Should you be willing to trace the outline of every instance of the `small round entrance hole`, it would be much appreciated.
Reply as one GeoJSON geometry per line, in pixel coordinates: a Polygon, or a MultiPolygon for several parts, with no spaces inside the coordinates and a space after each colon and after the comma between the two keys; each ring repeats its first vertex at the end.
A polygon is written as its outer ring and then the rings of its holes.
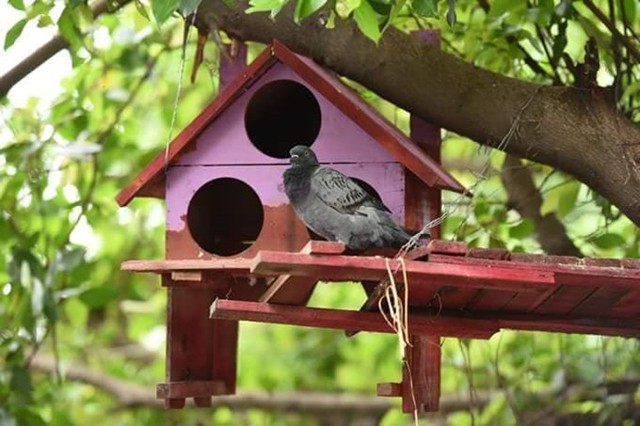
{"type": "Polygon", "coordinates": [[[245,115],[245,125],[248,136],[254,146],[266,155],[277,158],[288,158],[290,149],[297,145],[311,146],[318,136],[321,125],[321,113],[319,104],[312,92],[300,83],[290,80],[278,80],[266,84],[255,93],[248,104],[245,115]]]}
{"type": "Polygon", "coordinates": [[[248,248],[253,244],[260,233],[263,225],[263,210],[261,202],[258,196],[250,186],[240,180],[232,178],[218,178],[207,183],[198,189],[190,201],[187,214],[187,224],[192,237],[200,247],[210,253],[223,256],[230,256],[240,253],[248,248]]]}

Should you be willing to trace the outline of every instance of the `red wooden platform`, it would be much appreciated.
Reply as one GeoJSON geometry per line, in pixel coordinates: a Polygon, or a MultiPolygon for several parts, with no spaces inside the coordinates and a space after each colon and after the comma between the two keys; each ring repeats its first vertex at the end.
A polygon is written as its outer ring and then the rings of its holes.
{"type": "MultiPolygon", "coordinates": [[[[394,332],[378,310],[378,300],[388,282],[388,264],[398,286],[404,285],[403,272],[408,278],[408,327],[412,345],[405,356],[411,371],[405,367],[403,382],[380,384],[377,392],[382,396],[402,396],[404,411],[412,411],[414,397],[420,409],[437,410],[439,390],[440,337],[447,336],[486,339],[501,329],[529,330],[640,337],[640,259],[594,259],[510,253],[504,250],[468,248],[465,244],[434,240],[405,255],[404,269],[400,260],[371,255],[359,256],[345,255],[343,246],[335,243],[311,242],[299,253],[261,251],[252,259],[129,261],[123,264],[123,270],[163,274],[163,284],[170,287],[215,288],[221,296],[210,307],[210,318],[235,321],[241,320],[340,329],[347,331],[394,332]],[[287,296],[295,293],[300,277],[312,277],[319,280],[334,281],[369,282],[369,295],[360,311],[312,308],[288,304],[286,300],[300,300],[287,296]],[[247,282],[247,277],[264,283],[250,292],[242,291],[242,300],[234,300],[234,282],[247,282]],[[411,378],[412,395],[407,381],[411,378]]],[[[164,399],[225,393],[224,383],[215,382],[167,383],[157,389],[164,399]]]]}

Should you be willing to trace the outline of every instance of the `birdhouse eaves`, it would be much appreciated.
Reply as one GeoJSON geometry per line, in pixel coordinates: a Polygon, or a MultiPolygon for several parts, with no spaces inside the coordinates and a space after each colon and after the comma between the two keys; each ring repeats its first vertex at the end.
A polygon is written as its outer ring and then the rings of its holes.
{"type": "Polygon", "coordinates": [[[465,189],[460,183],[407,137],[396,127],[385,119],[335,76],[310,59],[294,53],[275,39],[270,47],[266,49],[233,80],[228,86],[221,90],[218,96],[163,150],[117,195],[116,200],[120,206],[125,206],[136,196],[164,197],[165,173],[167,166],[218,117],[255,82],[278,61],[290,68],[308,84],[324,96],[382,146],[404,166],[430,187],[464,193],[465,189]]]}

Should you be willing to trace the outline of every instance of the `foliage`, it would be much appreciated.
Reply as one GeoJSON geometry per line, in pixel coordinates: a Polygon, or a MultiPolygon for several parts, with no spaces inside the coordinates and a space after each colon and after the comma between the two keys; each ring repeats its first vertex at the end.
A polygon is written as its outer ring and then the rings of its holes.
{"type": "MultiPolygon", "coordinates": [[[[21,16],[4,34],[4,50],[10,49],[36,27],[55,27],[69,41],[72,70],[64,82],[63,94],[50,104],[38,100],[38,93],[21,106],[10,97],[2,102],[0,136],[0,325],[0,424],[156,423],[165,419],[170,423],[283,424],[277,414],[250,412],[243,415],[224,410],[188,410],[168,414],[153,408],[120,409],[118,401],[97,388],[65,379],[65,367],[79,362],[114,377],[151,387],[163,377],[165,291],[150,277],[119,272],[119,262],[131,258],[161,258],[165,211],[158,200],[137,200],[132,207],[117,209],[113,196],[217,91],[216,61],[207,61],[195,85],[183,83],[175,127],[170,129],[181,64],[182,27],[171,17],[177,8],[186,17],[199,6],[194,0],[152,0],[94,20],[85,1],[71,0],[63,4],[46,0],[9,0],[21,16]],[[59,374],[40,374],[30,367],[36,353],[52,354],[59,361],[59,374]]],[[[481,67],[528,80],[553,84],[578,84],[588,38],[596,39],[600,70],[596,76],[601,84],[613,83],[612,92],[622,111],[637,121],[640,96],[638,70],[631,53],[582,2],[540,0],[535,2],[485,1],[391,0],[297,0],[294,18],[298,22],[329,6],[334,19],[354,19],[362,32],[376,41],[390,25],[407,31],[425,27],[442,29],[443,48],[481,67]]],[[[637,342],[623,339],[505,332],[487,342],[449,339],[444,342],[443,393],[463,395],[492,391],[497,395],[488,406],[449,416],[451,424],[509,424],[544,406],[558,413],[596,410],[604,423],[616,417],[620,401],[608,396],[578,398],[563,391],[570,385],[596,386],[603,381],[640,375],[637,342]]],[[[266,390],[309,389],[371,393],[376,382],[397,380],[399,374],[396,341],[388,336],[363,335],[347,340],[339,332],[244,324],[241,334],[240,388],[266,390]],[[275,353],[266,365],[259,354],[275,353]]],[[[505,155],[480,149],[469,140],[445,133],[444,163],[474,191],[474,199],[447,195],[444,235],[484,247],[504,247],[514,251],[540,251],[532,222],[509,209],[498,174],[505,155]]],[[[543,197],[543,213],[558,214],[578,248],[590,256],[637,257],[640,232],[605,200],[570,177],[536,164],[528,164],[543,197]]],[[[618,1],[608,17],[624,36],[640,32],[637,1],[618,1]]],[[[350,285],[343,288],[321,286],[314,298],[315,305],[357,304],[361,296],[350,285]]],[[[408,130],[408,115],[360,87],[364,97],[402,129],[408,130]]],[[[249,12],[267,12],[277,16],[287,0],[251,0],[249,12]]],[[[385,424],[399,424],[397,409],[386,417],[385,424]]],[[[216,47],[208,45],[205,58],[216,57],[216,47]]],[[[307,424],[309,419],[292,417],[289,424],[307,424]]],[[[595,5],[605,11],[605,1],[595,5]]]]}

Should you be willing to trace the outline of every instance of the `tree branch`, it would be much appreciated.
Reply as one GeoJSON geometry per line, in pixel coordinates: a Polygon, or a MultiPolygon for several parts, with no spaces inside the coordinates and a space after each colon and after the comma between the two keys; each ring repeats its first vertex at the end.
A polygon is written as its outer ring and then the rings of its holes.
{"type": "Polygon", "coordinates": [[[555,214],[551,213],[544,215],[540,214],[543,201],[542,197],[535,185],[530,169],[524,165],[520,159],[512,155],[506,155],[501,174],[501,179],[508,195],[507,205],[514,209],[524,218],[531,220],[534,226],[538,240],[543,250],[549,254],[582,257],[582,253],[573,243],[567,235],[565,227],[555,214]]]}
{"type": "MultiPolygon", "coordinates": [[[[288,412],[302,414],[322,415],[326,416],[328,413],[341,415],[359,415],[379,418],[396,405],[393,400],[372,396],[308,392],[253,393],[244,393],[236,395],[222,395],[213,397],[212,408],[227,407],[233,410],[243,411],[251,409],[260,409],[268,411],[288,412]]],[[[157,398],[152,388],[116,378],[100,372],[94,371],[81,364],[73,363],[62,369],[66,380],[81,382],[101,390],[113,396],[122,408],[155,407],[163,407],[163,401],[157,398]]],[[[468,409],[471,403],[465,398],[454,396],[443,396],[441,403],[441,413],[449,413],[468,409]]],[[[37,354],[30,365],[31,369],[51,374],[56,370],[53,358],[37,354]]],[[[475,397],[475,406],[484,406],[491,401],[492,394],[484,393],[475,397]]]]}
{"type": "MultiPolygon", "coordinates": [[[[59,34],[58,34],[50,40],[32,53],[13,68],[0,77],[0,98],[4,98],[12,87],[41,65],[60,51],[69,47],[69,42],[59,34]]],[[[91,7],[91,11],[94,17],[94,19],[107,12],[111,13],[117,11],[132,0],[122,0],[108,3],[106,0],[100,0],[91,7]]]]}

